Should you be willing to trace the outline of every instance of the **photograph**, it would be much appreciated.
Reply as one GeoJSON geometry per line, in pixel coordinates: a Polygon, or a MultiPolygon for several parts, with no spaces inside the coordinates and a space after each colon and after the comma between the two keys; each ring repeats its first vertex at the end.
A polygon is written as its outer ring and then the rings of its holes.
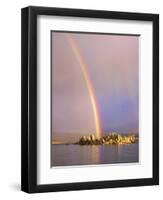
{"type": "Polygon", "coordinates": [[[128,34],[104,33],[75,32],[65,31],[55,31],[51,30],[51,157],[51,167],[82,166],[88,166],[110,164],[125,164],[129,165],[135,163],[139,163],[139,145],[141,142],[139,135],[139,43],[140,35],[128,34]]]}

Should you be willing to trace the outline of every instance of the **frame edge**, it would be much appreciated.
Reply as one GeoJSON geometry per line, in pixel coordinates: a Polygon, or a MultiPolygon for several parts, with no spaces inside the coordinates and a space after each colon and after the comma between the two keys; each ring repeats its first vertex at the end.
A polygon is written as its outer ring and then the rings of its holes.
{"type": "Polygon", "coordinates": [[[153,18],[153,179],[154,185],[159,185],[159,15],[157,14],[155,14],[153,18]]]}
{"type": "Polygon", "coordinates": [[[21,9],[21,190],[27,192],[28,192],[29,185],[28,170],[28,43],[29,31],[28,20],[29,10],[28,8],[25,8],[21,9]]]}

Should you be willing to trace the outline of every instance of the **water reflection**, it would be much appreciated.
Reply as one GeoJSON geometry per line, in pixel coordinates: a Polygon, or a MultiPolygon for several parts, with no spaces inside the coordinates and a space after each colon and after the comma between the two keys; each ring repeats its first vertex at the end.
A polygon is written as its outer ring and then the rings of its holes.
{"type": "Polygon", "coordinates": [[[134,143],[136,144],[118,145],[67,145],[52,145],[52,166],[63,166],[82,165],[87,165],[104,164],[123,163],[127,163],[138,162],[138,143],[134,143]]]}
{"type": "Polygon", "coordinates": [[[91,147],[91,163],[97,164],[100,163],[100,157],[101,153],[100,155],[101,148],[97,147],[99,146],[93,145],[91,147]]]}

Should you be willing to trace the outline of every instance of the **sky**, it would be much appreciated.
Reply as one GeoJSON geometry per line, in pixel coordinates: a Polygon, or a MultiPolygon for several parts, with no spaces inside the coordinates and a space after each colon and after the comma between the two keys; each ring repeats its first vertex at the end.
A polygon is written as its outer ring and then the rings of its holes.
{"type": "Polygon", "coordinates": [[[138,117],[139,113],[138,108],[139,90],[138,86],[139,52],[139,36],[127,35],[97,34],[52,32],[52,115],[52,139],[62,141],[75,141],[83,135],[94,134],[96,130],[94,114],[88,86],[81,68],[80,62],[77,56],[73,50],[71,42],[73,42],[86,68],[90,83],[93,89],[93,93],[96,99],[96,106],[98,111],[99,123],[103,134],[115,131],[121,133],[138,132],[138,117]]]}

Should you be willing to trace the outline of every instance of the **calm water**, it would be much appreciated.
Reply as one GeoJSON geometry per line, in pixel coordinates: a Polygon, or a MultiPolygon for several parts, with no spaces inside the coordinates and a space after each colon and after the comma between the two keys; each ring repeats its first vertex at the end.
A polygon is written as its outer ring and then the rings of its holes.
{"type": "Polygon", "coordinates": [[[126,163],[130,163],[137,162],[139,161],[138,152],[138,143],[134,143],[136,144],[116,145],[83,145],[85,146],[77,145],[52,145],[52,166],[62,166],[81,165],[102,164],[126,163]]]}

